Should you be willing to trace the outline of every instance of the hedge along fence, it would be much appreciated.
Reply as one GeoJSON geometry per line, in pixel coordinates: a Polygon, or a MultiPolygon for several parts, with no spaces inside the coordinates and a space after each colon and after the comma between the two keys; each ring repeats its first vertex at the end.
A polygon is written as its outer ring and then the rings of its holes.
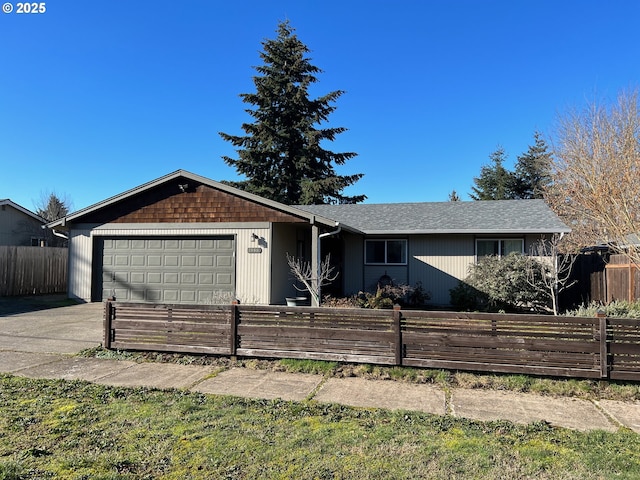
{"type": "Polygon", "coordinates": [[[640,380],[640,320],[631,319],[439,312],[240,305],[160,305],[105,302],[104,347],[114,349],[162,351],[269,358],[294,358],[477,371],[589,378],[640,380]]]}

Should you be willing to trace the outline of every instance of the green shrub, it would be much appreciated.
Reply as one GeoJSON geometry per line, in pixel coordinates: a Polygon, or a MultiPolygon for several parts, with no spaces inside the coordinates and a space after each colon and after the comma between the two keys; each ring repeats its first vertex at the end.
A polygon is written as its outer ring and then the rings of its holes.
{"type": "Polygon", "coordinates": [[[549,311],[549,295],[544,283],[542,275],[543,269],[537,261],[531,257],[517,254],[511,254],[503,257],[491,256],[482,257],[477,263],[470,266],[468,277],[455,288],[450,290],[451,303],[456,308],[462,310],[487,310],[491,311],[524,309],[538,311],[549,311]]]}
{"type": "Polygon", "coordinates": [[[334,297],[330,295],[323,296],[322,305],[323,307],[336,308],[360,308],[360,306],[356,296],[355,295],[348,297],[334,297]]]}
{"type": "Polygon", "coordinates": [[[450,302],[454,309],[460,311],[469,311],[484,310],[488,304],[488,299],[487,295],[468,284],[463,281],[459,281],[457,286],[449,291],[450,293],[450,302]]]}
{"type": "Polygon", "coordinates": [[[403,306],[424,306],[431,297],[429,293],[424,290],[421,282],[417,282],[415,287],[404,284],[378,284],[375,293],[365,292],[361,292],[356,296],[357,301],[362,308],[371,308],[375,309],[386,308],[391,308],[396,304],[403,306]]]}
{"type": "Polygon", "coordinates": [[[425,291],[421,281],[418,281],[412,291],[408,294],[407,299],[408,305],[417,307],[426,305],[431,298],[430,292],[425,291]]]}
{"type": "Polygon", "coordinates": [[[326,307],[339,308],[370,308],[374,309],[387,308],[392,308],[396,303],[402,306],[421,307],[425,306],[431,297],[430,293],[424,290],[421,282],[417,282],[414,287],[404,284],[396,285],[392,283],[386,284],[378,284],[375,292],[360,292],[356,295],[336,298],[328,295],[323,298],[322,305],[326,307]]]}
{"type": "Polygon", "coordinates": [[[360,292],[357,297],[360,307],[365,308],[377,309],[386,308],[392,308],[400,296],[403,296],[400,291],[390,285],[386,285],[384,286],[378,285],[375,293],[365,292],[360,292]]]}
{"type": "Polygon", "coordinates": [[[602,311],[609,317],[628,318],[640,318],[640,300],[633,302],[629,302],[625,300],[615,300],[606,305],[595,302],[581,306],[577,309],[565,312],[565,315],[569,316],[588,317],[595,317],[600,309],[602,311]]]}

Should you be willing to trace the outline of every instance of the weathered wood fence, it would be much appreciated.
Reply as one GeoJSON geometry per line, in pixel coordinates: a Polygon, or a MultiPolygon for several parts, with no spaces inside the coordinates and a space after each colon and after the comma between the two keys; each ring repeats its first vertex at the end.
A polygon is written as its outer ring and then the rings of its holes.
{"type": "Polygon", "coordinates": [[[627,300],[632,302],[640,298],[640,271],[637,266],[630,262],[628,256],[617,254],[610,256],[609,262],[605,268],[606,295],[605,300],[607,303],[615,300],[627,300]]]}
{"type": "Polygon", "coordinates": [[[562,303],[564,308],[575,308],[581,304],[593,302],[608,303],[614,300],[626,300],[631,302],[640,299],[640,270],[637,266],[630,262],[627,256],[620,254],[611,254],[607,252],[600,254],[592,252],[579,255],[572,269],[572,280],[577,281],[576,285],[561,294],[562,303]]]}
{"type": "Polygon", "coordinates": [[[106,301],[104,321],[104,347],[114,349],[163,351],[271,358],[297,358],[463,370],[588,378],[640,380],[640,319],[592,318],[443,312],[238,305],[203,306],[132,304],[106,301]]]}
{"type": "Polygon", "coordinates": [[[0,246],[0,296],[32,295],[37,294],[64,293],[67,289],[67,268],[68,248],[12,246],[0,246]]]}

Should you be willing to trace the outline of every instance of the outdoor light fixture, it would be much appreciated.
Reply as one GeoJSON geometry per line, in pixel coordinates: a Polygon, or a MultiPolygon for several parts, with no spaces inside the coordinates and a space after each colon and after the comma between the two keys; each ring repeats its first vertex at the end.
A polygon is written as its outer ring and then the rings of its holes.
{"type": "Polygon", "coordinates": [[[257,234],[253,233],[251,235],[251,242],[254,242],[260,238],[257,234]]]}

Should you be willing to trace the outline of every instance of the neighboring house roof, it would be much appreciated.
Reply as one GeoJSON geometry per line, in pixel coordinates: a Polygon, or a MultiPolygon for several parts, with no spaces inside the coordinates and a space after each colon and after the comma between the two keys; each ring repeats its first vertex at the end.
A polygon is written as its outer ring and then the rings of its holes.
{"type": "Polygon", "coordinates": [[[297,208],[338,221],[343,225],[369,235],[454,233],[495,234],[566,233],[571,231],[548,206],[543,200],[503,200],[498,201],[443,202],[415,203],[319,205],[297,206],[297,208]]]}
{"type": "Polygon", "coordinates": [[[241,190],[189,172],[184,170],[179,170],[149,182],[90,206],[69,214],[62,218],[48,224],[48,228],[65,227],[68,222],[76,222],[81,221],[83,217],[156,187],[178,179],[190,181],[217,189],[237,196],[264,206],[272,208],[307,220],[312,224],[316,223],[332,228],[336,226],[336,222],[330,219],[324,218],[319,214],[302,210],[292,206],[288,206],[241,190]]]}
{"type": "Polygon", "coordinates": [[[36,220],[43,223],[46,221],[35,213],[25,208],[14,202],[9,199],[0,199],[0,207],[7,205],[36,220]]]}

